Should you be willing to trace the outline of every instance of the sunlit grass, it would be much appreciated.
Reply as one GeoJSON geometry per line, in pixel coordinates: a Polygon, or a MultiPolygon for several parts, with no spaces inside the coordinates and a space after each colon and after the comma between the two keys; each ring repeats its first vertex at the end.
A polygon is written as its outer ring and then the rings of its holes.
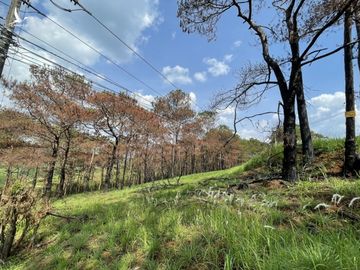
{"type": "MultiPolygon", "coordinates": [[[[260,159],[228,170],[190,175],[181,177],[177,186],[177,178],[159,181],[118,191],[85,193],[71,196],[53,202],[53,212],[74,216],[88,216],[86,221],[68,221],[48,216],[40,230],[41,243],[48,243],[41,248],[25,252],[14,258],[6,265],[5,269],[175,269],[275,269],[360,269],[360,225],[348,219],[341,218],[335,210],[323,211],[313,209],[319,203],[331,204],[331,196],[336,193],[345,196],[341,207],[347,209],[348,202],[355,196],[360,196],[360,181],[331,178],[320,181],[300,181],[296,184],[280,189],[270,189],[260,186],[256,188],[236,192],[232,201],[228,197],[218,198],[210,194],[211,190],[224,192],[229,184],[238,183],[240,174],[246,169],[252,170],[260,159]]],[[[360,215],[360,204],[350,210],[356,215],[360,215]]]]}
{"type": "Polygon", "coordinates": [[[322,198],[329,200],[333,191],[349,196],[360,194],[360,183],[355,181],[347,181],[332,179],[322,182],[301,182],[287,189],[273,190],[260,189],[240,192],[236,196],[243,199],[243,203],[205,202],[197,198],[191,191],[198,189],[208,190],[209,186],[201,186],[200,183],[221,187],[222,181],[205,181],[211,179],[234,178],[244,167],[238,167],[225,171],[200,174],[183,177],[180,181],[181,185],[176,186],[174,180],[164,182],[126,189],[122,191],[100,192],[76,195],[54,202],[53,211],[65,214],[78,216],[86,214],[90,219],[83,222],[61,220],[49,217],[40,231],[44,241],[48,241],[48,245],[39,250],[24,254],[9,264],[7,269],[250,269],[360,269],[359,238],[359,225],[347,223],[333,215],[304,209],[305,204],[318,204],[322,198]],[[317,197],[317,191],[328,191],[328,197],[317,197]],[[263,201],[277,202],[276,206],[270,206],[263,201]]]}

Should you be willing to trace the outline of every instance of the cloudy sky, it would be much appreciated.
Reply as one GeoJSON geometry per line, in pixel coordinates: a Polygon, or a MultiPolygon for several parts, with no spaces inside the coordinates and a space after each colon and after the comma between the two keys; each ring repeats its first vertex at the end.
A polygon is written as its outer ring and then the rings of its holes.
{"type": "MultiPolygon", "coordinates": [[[[24,19],[17,25],[16,32],[27,39],[58,54],[60,53],[32,36],[37,37],[60,50],[93,70],[98,76],[88,74],[83,70],[59,59],[52,55],[19,40],[20,44],[28,49],[65,66],[117,91],[119,87],[100,80],[103,76],[135,92],[138,99],[145,107],[150,105],[155,96],[164,95],[174,89],[174,85],[190,94],[194,107],[198,110],[207,109],[216,93],[230,89],[236,85],[240,69],[251,62],[258,62],[261,58],[261,52],[255,36],[251,34],[245,25],[237,19],[233,10],[226,13],[218,23],[217,36],[215,41],[210,42],[204,37],[197,34],[186,34],[181,31],[176,13],[177,9],[176,1],[162,0],[138,0],[134,1],[120,0],[82,0],[85,6],[134,50],[141,55],[170,81],[167,81],[97,23],[86,13],[79,11],[68,13],[56,7],[49,1],[31,0],[33,5],[74,34],[72,36],[46,18],[33,13],[34,11],[23,6],[19,15],[24,19]]],[[[330,137],[343,137],[345,133],[342,52],[325,60],[307,67],[304,71],[305,86],[311,129],[330,137]]],[[[276,123],[276,117],[269,116],[256,119],[253,124],[246,122],[238,125],[240,136],[247,138],[253,137],[263,139],[268,135],[267,131],[276,123]]],[[[239,113],[239,117],[264,111],[276,110],[279,100],[278,89],[273,89],[264,98],[262,102],[255,107],[239,113]]],[[[28,79],[29,74],[26,65],[8,59],[4,72],[5,77],[20,80],[28,79]]],[[[341,29],[324,36],[319,46],[330,47],[341,44],[341,29]]],[[[20,48],[13,48],[11,53],[14,57],[28,61],[44,61],[20,48]]],[[[219,113],[219,122],[232,126],[233,108],[228,108],[219,113]]],[[[286,55],[288,49],[281,45],[275,45],[272,52],[276,55],[286,55]]],[[[68,0],[53,0],[58,4],[66,8],[74,8],[68,0]]],[[[0,3],[0,12],[2,17],[6,16],[7,7],[0,3]]],[[[0,100],[2,105],[11,104],[1,92],[0,100]]]]}

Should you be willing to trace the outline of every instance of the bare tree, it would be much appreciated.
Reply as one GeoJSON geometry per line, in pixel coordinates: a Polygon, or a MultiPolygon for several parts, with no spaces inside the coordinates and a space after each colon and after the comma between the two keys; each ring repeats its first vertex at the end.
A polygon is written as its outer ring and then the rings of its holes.
{"type": "MultiPolygon", "coordinates": [[[[269,38],[278,36],[277,32],[271,27],[262,25],[256,21],[255,15],[255,11],[261,8],[261,4],[267,4],[266,0],[257,2],[250,0],[243,1],[229,0],[215,0],[211,1],[197,0],[178,0],[178,15],[180,19],[180,24],[184,32],[197,32],[207,36],[210,40],[214,39],[216,31],[216,24],[222,15],[230,9],[235,9],[238,17],[242,20],[257,37],[261,44],[263,59],[269,70],[269,82],[273,74],[275,78],[282,100],[284,115],[283,125],[284,139],[283,179],[294,182],[297,179],[296,164],[295,100],[297,96],[300,110],[299,114],[302,119],[302,128],[303,152],[305,157],[305,161],[312,158],[311,133],[307,123],[305,105],[303,96],[302,67],[306,64],[320,59],[320,55],[307,60],[315,53],[312,49],[322,34],[338,21],[347,9],[354,1],[350,0],[344,1],[338,4],[338,9],[330,16],[323,18],[322,23],[318,28],[311,28],[306,34],[307,39],[303,51],[300,50],[300,39],[299,20],[302,14],[306,14],[311,8],[315,1],[298,0],[277,0],[269,1],[277,13],[279,11],[283,15],[281,19],[285,24],[286,33],[291,52],[290,58],[285,60],[274,57],[270,50],[272,45],[269,42],[269,38]],[[290,71],[290,76],[286,76],[288,68],[290,71]]],[[[316,1],[318,3],[323,1],[316,1]]]]}

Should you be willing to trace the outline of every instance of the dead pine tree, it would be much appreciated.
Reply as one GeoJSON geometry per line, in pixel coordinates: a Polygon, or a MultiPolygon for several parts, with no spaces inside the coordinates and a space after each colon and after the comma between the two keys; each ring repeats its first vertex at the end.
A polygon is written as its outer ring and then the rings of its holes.
{"type": "Polygon", "coordinates": [[[345,149],[345,153],[344,172],[345,176],[351,176],[354,171],[354,165],[356,158],[356,148],[355,125],[355,97],[354,88],[353,53],[353,46],[349,45],[352,41],[352,30],[353,22],[352,18],[353,8],[349,7],[346,11],[344,17],[344,57],[345,79],[345,87],[346,109],[346,128],[345,149]]]}

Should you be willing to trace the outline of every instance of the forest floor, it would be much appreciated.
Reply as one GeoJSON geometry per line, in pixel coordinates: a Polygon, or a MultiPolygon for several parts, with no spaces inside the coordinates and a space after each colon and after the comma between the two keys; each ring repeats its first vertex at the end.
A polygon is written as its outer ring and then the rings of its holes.
{"type": "MultiPolygon", "coordinates": [[[[61,200],[54,201],[51,212],[78,218],[74,219],[57,218],[49,216],[41,226],[39,245],[34,249],[26,251],[11,260],[7,265],[3,265],[4,269],[166,269],[347,269],[351,270],[360,269],[360,200],[349,206],[352,198],[360,196],[360,181],[352,180],[345,180],[331,176],[334,172],[316,167],[317,176],[307,173],[306,179],[295,184],[288,184],[273,177],[263,180],[255,179],[254,174],[261,175],[266,171],[258,165],[262,162],[253,160],[248,163],[228,170],[184,176],[177,185],[176,179],[166,180],[118,191],[89,193],[71,196],[61,200]],[[334,194],[344,196],[339,203],[331,202],[334,194]],[[322,203],[327,206],[317,206],[322,203]]],[[[323,149],[317,155],[331,155],[323,149]]],[[[336,161],[332,161],[331,168],[336,168],[336,161]]],[[[326,162],[321,158],[323,166],[326,162]]]]}

